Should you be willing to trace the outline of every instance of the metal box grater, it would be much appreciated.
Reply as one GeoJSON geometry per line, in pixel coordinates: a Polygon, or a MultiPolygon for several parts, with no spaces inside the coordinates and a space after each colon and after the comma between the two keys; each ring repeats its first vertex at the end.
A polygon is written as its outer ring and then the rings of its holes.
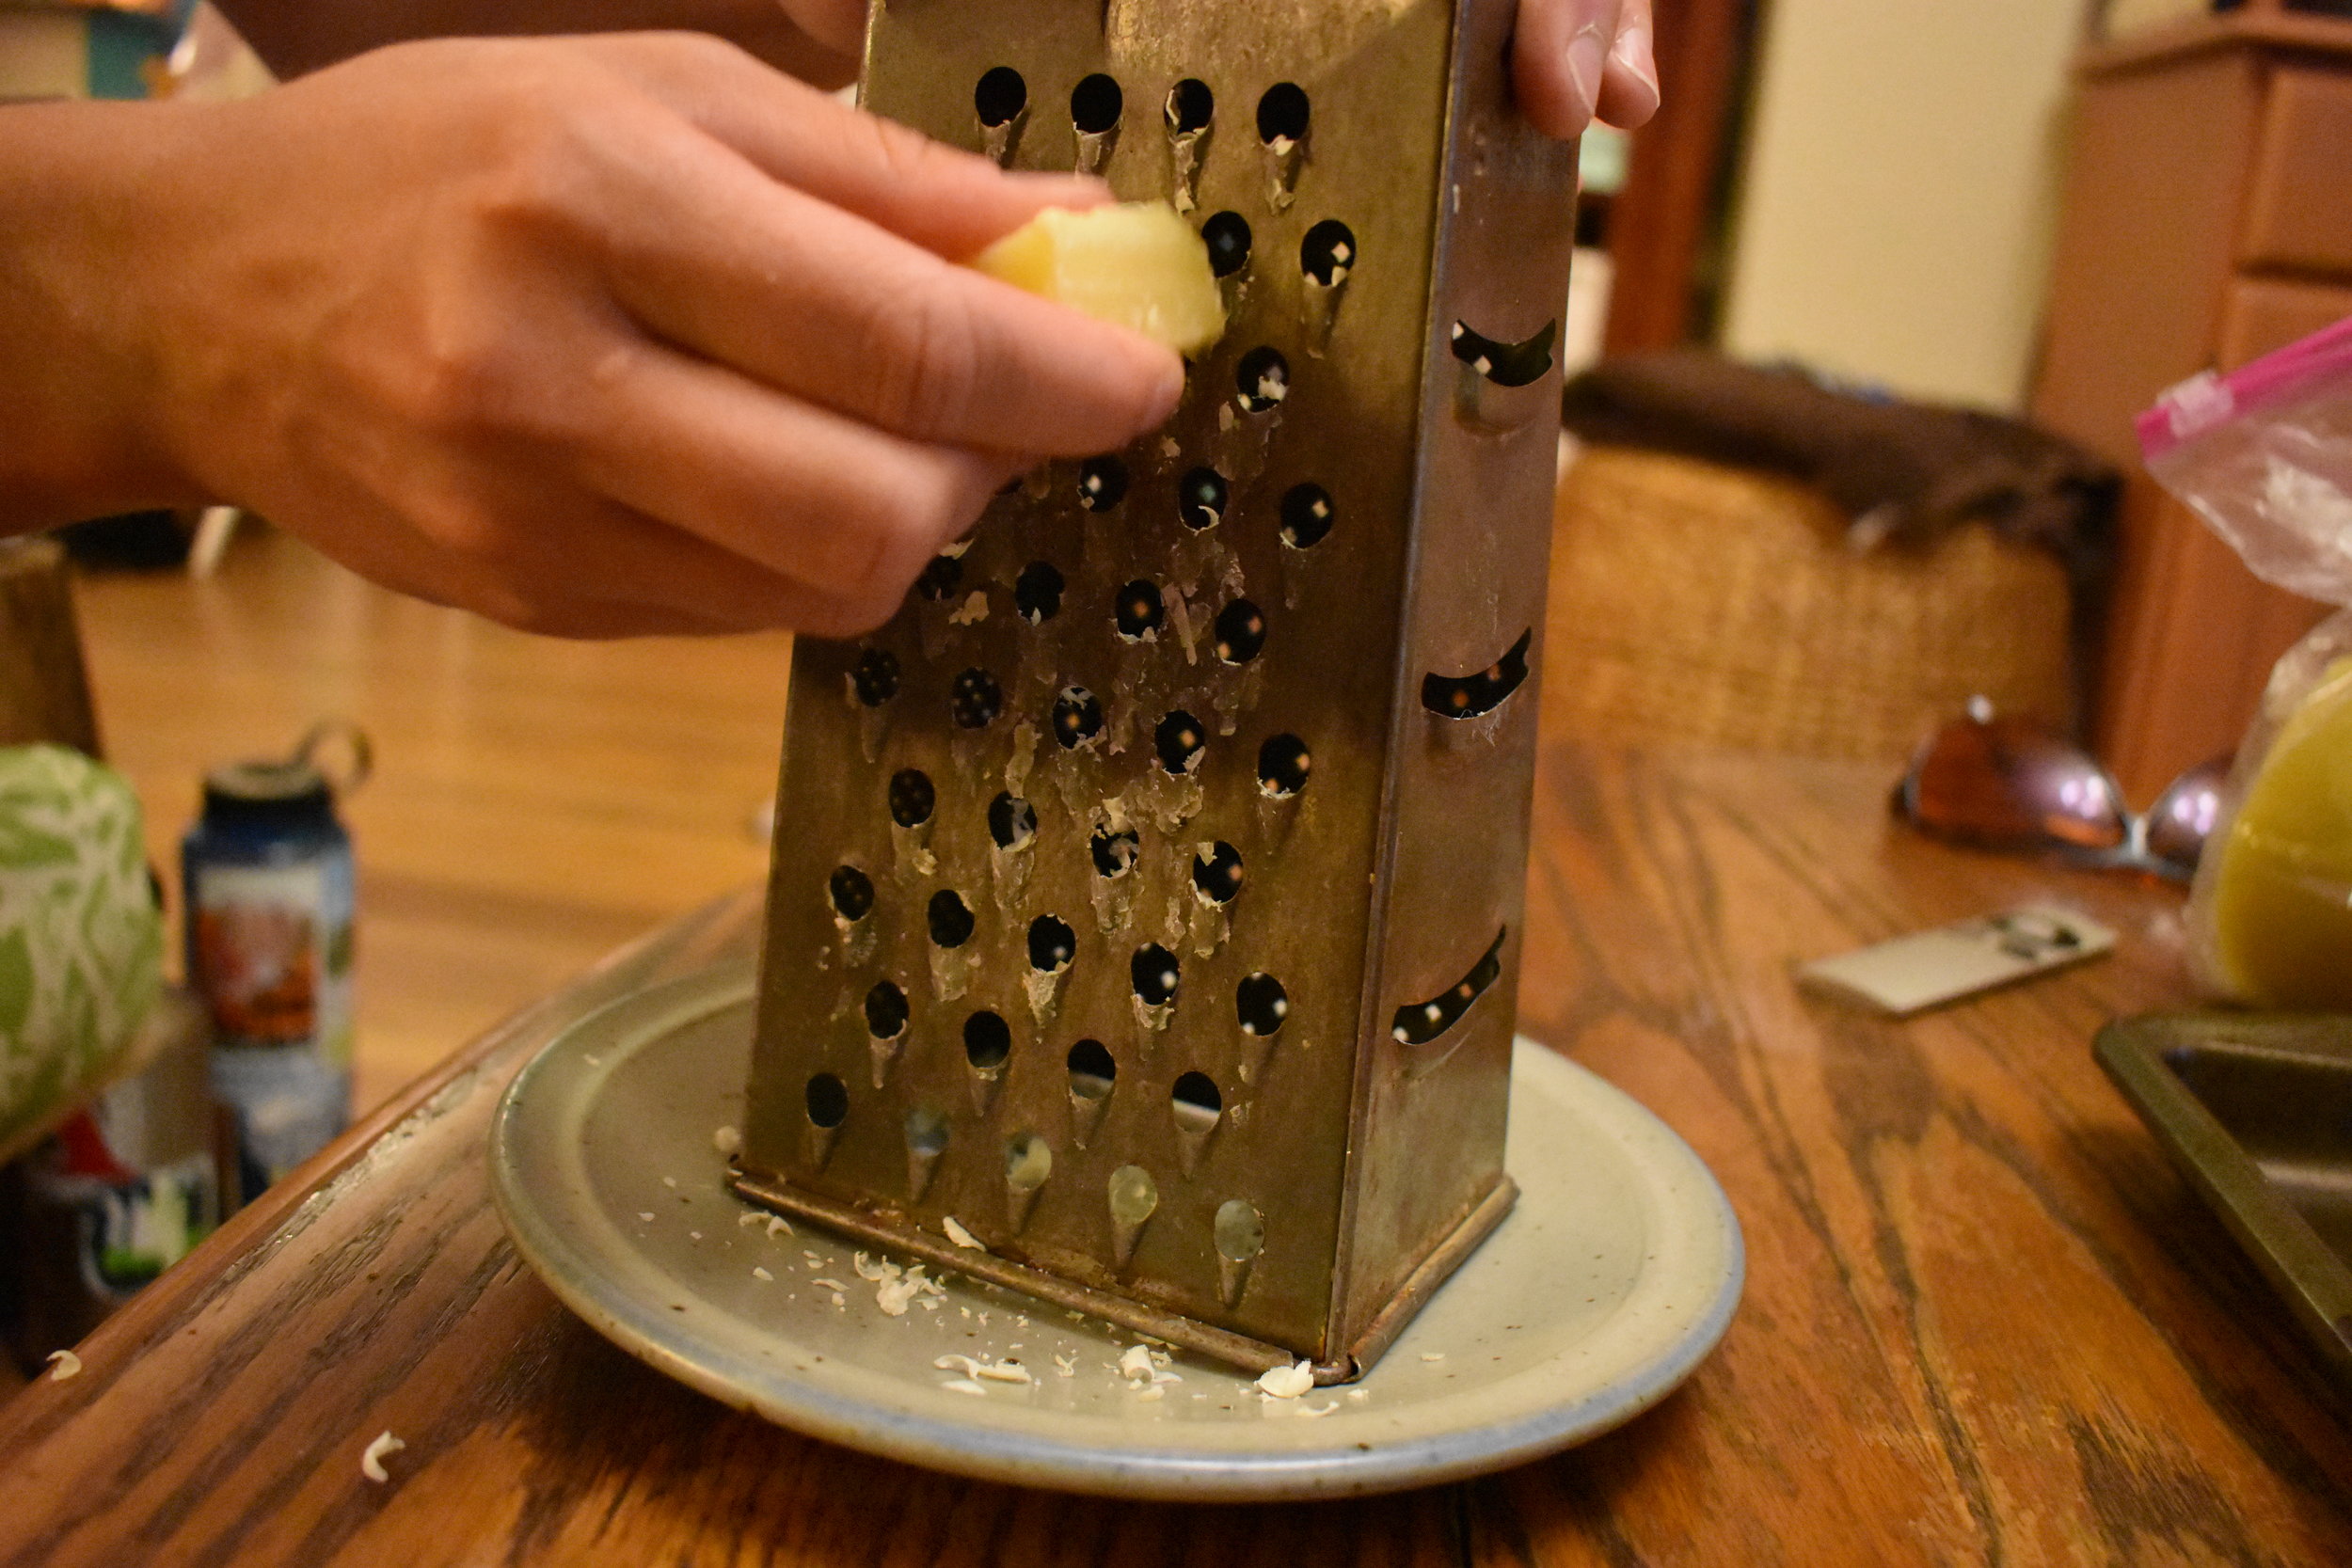
{"type": "Polygon", "coordinates": [[[795,655],[739,1192],[764,1204],[1259,1370],[1302,1357],[1325,1383],[1359,1374],[1512,1205],[1503,1155],[1556,431],[1555,344],[1572,244],[1575,150],[1539,136],[1511,105],[1506,59],[1514,0],[886,0],[870,24],[866,104],[1012,167],[1099,171],[1125,199],[1167,198],[1200,225],[1228,296],[1229,332],[1192,365],[1187,397],[1168,429],[1123,452],[1050,467],[997,499],[963,546],[936,560],[894,622],[854,645],[803,641],[795,655]]]}

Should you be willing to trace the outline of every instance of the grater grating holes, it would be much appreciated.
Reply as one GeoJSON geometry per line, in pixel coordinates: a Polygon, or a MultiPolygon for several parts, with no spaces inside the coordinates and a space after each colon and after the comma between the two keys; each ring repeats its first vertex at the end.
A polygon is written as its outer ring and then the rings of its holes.
{"type": "Polygon", "coordinates": [[[1357,262],[1356,241],[1352,230],[1343,222],[1332,219],[1318,223],[1306,233],[1301,245],[1301,269],[1308,277],[1326,288],[1335,288],[1346,278],[1357,262]]]}
{"type": "Polygon", "coordinates": [[[1160,767],[1170,775],[1184,776],[1193,772],[1205,750],[1206,733],[1200,720],[1185,710],[1178,709],[1168,713],[1154,729],[1154,748],[1160,767]]]}
{"type": "Polygon", "coordinates": [[[1274,799],[1285,799],[1296,796],[1308,786],[1311,767],[1311,755],[1305,742],[1296,736],[1285,733],[1276,735],[1263,742],[1260,751],[1258,771],[1262,794],[1274,799]]]}
{"type": "Polygon", "coordinates": [[[1430,1043],[1451,1029],[1501,974],[1500,955],[1508,931],[1500,931],[1493,944],[1460,982],[1437,998],[1398,1008],[1392,1022],[1392,1036],[1401,1043],[1417,1046],[1430,1043]]]}
{"type": "Polygon", "coordinates": [[[1236,989],[1236,1011],[1239,1023],[1245,1033],[1257,1037],[1268,1037],[1279,1032],[1287,1019],[1290,1005],[1285,987],[1272,974],[1258,973],[1245,978],[1236,989]]]}
{"type": "Polygon", "coordinates": [[[1106,454],[1084,460],[1079,468],[1078,494],[1082,505],[1090,512],[1101,513],[1115,509],[1123,501],[1129,487],[1129,473],[1124,462],[1115,455],[1106,454]]]}
{"type": "Polygon", "coordinates": [[[1002,711],[1003,696],[1001,686],[988,671],[977,667],[965,670],[955,678],[950,690],[950,715],[957,726],[968,730],[981,729],[992,723],[1002,711]]]}
{"type": "Polygon", "coordinates": [[[1311,104],[1308,94],[1295,83],[1282,82],[1269,87],[1261,98],[1257,110],[1257,126],[1261,142],[1280,151],[1284,143],[1295,144],[1305,140],[1311,127],[1311,104]]]}
{"type": "Polygon", "coordinates": [[[1106,879],[1115,879],[1125,876],[1134,868],[1139,850],[1139,836],[1134,832],[1102,830],[1093,834],[1089,844],[1089,854],[1097,875],[1106,879]]]}
{"type": "Polygon", "coordinates": [[[1205,1074],[1197,1070],[1184,1073],[1176,1080],[1171,1090],[1171,1109],[1181,1129],[1199,1134],[1214,1129],[1222,1117],[1222,1096],[1215,1082],[1205,1074]]]}
{"type": "Polygon", "coordinates": [[[1076,939],[1073,927],[1057,916],[1048,913],[1039,915],[1029,926],[1026,942],[1029,964],[1034,971],[1050,974],[1065,969],[1074,958],[1076,939]]]}
{"type": "Polygon", "coordinates": [[[863,1010],[870,1037],[880,1040],[895,1039],[906,1029],[910,1014],[908,999],[903,990],[885,978],[877,982],[868,991],[864,1001],[863,1010]]]}
{"type": "Polygon", "coordinates": [[[820,1072],[808,1079],[804,1096],[807,1117],[813,1126],[827,1131],[837,1128],[846,1120],[850,1106],[848,1090],[842,1079],[829,1072],[820,1072]]]}
{"type": "Polygon", "coordinates": [[[1230,844],[1220,841],[1202,847],[1195,856],[1192,878],[1197,895],[1205,902],[1219,906],[1226,905],[1238,895],[1245,879],[1244,857],[1230,844]]]}
{"type": "Polygon", "coordinates": [[[974,1069],[988,1071],[1002,1068],[1010,1056],[1012,1041],[1009,1028],[1003,1017],[993,1011],[980,1010],[970,1015],[963,1025],[962,1036],[967,1061],[974,1069]]]}
{"type": "Polygon", "coordinates": [[[923,597],[937,602],[944,602],[954,594],[962,580],[964,568],[960,555],[942,553],[929,562],[916,579],[916,590],[923,597]]]}
{"type": "Polygon", "coordinates": [[[1165,604],[1159,589],[1150,581],[1138,579],[1125,584],[1117,594],[1114,618],[1117,633],[1123,641],[1134,643],[1155,635],[1165,623],[1165,604]]]}
{"type": "Polygon", "coordinates": [[[1035,812],[1029,801],[1002,791],[992,803],[987,814],[992,842],[1000,849],[1010,851],[1026,847],[1035,838],[1038,825],[1035,812]]]}
{"type": "Polygon", "coordinates": [[[933,895],[927,907],[927,926],[931,942],[940,948],[957,949],[968,942],[976,928],[976,920],[969,907],[961,895],[952,890],[943,889],[933,895]]]}
{"type": "Polygon", "coordinates": [[[1184,528],[1197,532],[1215,528],[1222,519],[1230,504],[1231,485],[1225,477],[1212,467],[1192,468],[1180,483],[1178,496],[1178,515],[1184,528]]]}
{"type": "Polygon", "coordinates": [[[1532,627],[1493,665],[1474,675],[1457,678],[1430,673],[1424,677],[1421,700],[1427,710],[1441,717],[1457,720],[1476,718],[1495,710],[1523,685],[1529,674],[1528,655],[1532,646],[1532,627]]]}
{"type": "Polygon", "coordinates": [[[1054,707],[1052,721],[1054,733],[1058,743],[1064,750],[1073,750],[1090,742],[1100,736],[1105,723],[1102,703],[1084,687],[1071,686],[1062,689],[1054,707]]]}
{"type": "Polygon", "coordinates": [[[1027,88],[1025,81],[1019,71],[1009,67],[999,66],[989,71],[980,77],[975,91],[974,105],[977,119],[984,129],[995,129],[1009,126],[1027,107],[1027,88]]]}
{"type": "Polygon", "coordinates": [[[1161,944],[1153,943],[1137,950],[1131,960],[1131,981],[1135,994],[1146,1006],[1162,1007],[1172,1005],[1176,1000],[1181,983],[1181,967],[1174,954],[1161,944]]]}
{"type": "Polygon", "coordinates": [[[895,774],[888,787],[887,805],[892,820],[899,827],[911,830],[921,826],[932,817],[936,803],[936,792],[929,776],[917,768],[906,768],[895,774]]]}
{"type": "Polygon", "coordinates": [[[1209,129],[1215,113],[1215,93],[1205,83],[1196,78],[1184,78],[1172,87],[1166,103],[1165,115],[1170,134],[1178,135],[1196,135],[1209,129]]]}
{"type": "Polygon", "coordinates": [[[1073,123],[1080,134],[1089,135],[1107,135],[1118,128],[1123,112],[1123,92],[1116,78],[1099,71],[1082,79],[1072,93],[1070,103],[1073,123]]]}
{"type": "Polygon", "coordinates": [[[1237,213],[1226,210],[1213,215],[1202,224],[1201,236],[1208,248],[1214,275],[1220,279],[1232,277],[1248,267],[1252,248],[1252,234],[1248,222],[1237,213]]]}
{"type": "Polygon", "coordinates": [[[1263,345],[1250,350],[1242,356],[1236,368],[1237,404],[1246,413],[1266,414],[1279,406],[1288,397],[1290,373],[1287,359],[1274,347],[1263,345]]]}
{"type": "Polygon", "coordinates": [[[1280,507],[1281,523],[1280,536],[1285,545],[1301,550],[1313,548],[1328,535],[1335,517],[1335,509],[1329,494],[1320,485],[1309,483],[1295,486],[1284,495],[1280,507]]]}
{"type": "Polygon", "coordinates": [[[1256,605],[1246,599],[1236,599],[1225,607],[1215,622],[1216,651],[1220,660],[1230,665],[1243,665],[1254,660],[1263,649],[1266,636],[1266,624],[1263,613],[1256,605]]]}
{"type": "Polygon", "coordinates": [[[863,920],[871,912],[875,900],[875,893],[871,879],[856,867],[845,864],[836,868],[830,878],[828,885],[830,903],[840,919],[853,923],[863,920]]]}
{"type": "Polygon", "coordinates": [[[861,656],[852,673],[852,688],[858,702],[867,708],[879,708],[895,698],[901,686],[901,666],[896,656],[885,649],[867,649],[861,656]]]}
{"type": "Polygon", "coordinates": [[[1030,626],[1039,626],[1058,614],[1067,584],[1063,574],[1049,562],[1038,560],[1025,567],[1016,580],[1014,592],[1016,612],[1030,626]]]}
{"type": "Polygon", "coordinates": [[[1098,1101],[1107,1099],[1114,1089],[1118,1072],[1116,1061],[1101,1040],[1084,1037],[1073,1046],[1066,1059],[1071,1093],[1081,1100],[1098,1101]]]}

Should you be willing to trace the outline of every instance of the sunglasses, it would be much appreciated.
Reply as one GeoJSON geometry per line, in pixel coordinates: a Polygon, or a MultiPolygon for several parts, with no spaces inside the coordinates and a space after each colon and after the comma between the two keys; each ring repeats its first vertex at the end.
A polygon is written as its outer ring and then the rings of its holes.
{"type": "Polygon", "coordinates": [[[2051,850],[2077,866],[2141,872],[2178,881],[2189,880],[2216,823],[2231,759],[2215,759],[2191,769],[2169,785],[2145,816],[2130,813],[2114,777],[2083,749],[2035,721],[1996,716],[1988,701],[1973,699],[1966,716],[1941,728],[1918,750],[1892,796],[1895,814],[1930,835],[1990,850],[2051,850]]]}

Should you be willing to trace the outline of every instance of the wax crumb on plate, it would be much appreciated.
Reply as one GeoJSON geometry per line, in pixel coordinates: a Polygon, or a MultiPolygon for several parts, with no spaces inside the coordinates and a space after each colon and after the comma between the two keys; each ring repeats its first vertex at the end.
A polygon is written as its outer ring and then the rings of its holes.
{"type": "Polygon", "coordinates": [[[1369,1399],[1369,1390],[1359,1387],[1348,1389],[1345,1396],[1351,1401],[1361,1402],[1369,1399]]]}
{"type": "Polygon", "coordinates": [[[64,1381],[79,1374],[83,1370],[83,1363],[76,1354],[69,1349],[51,1352],[47,1358],[51,1370],[49,1374],[52,1381],[64,1381]]]}
{"type": "Polygon", "coordinates": [[[943,1388],[961,1393],[977,1396],[985,1396],[986,1390],[982,1385],[968,1378],[958,1378],[946,1381],[940,1385],[943,1388]]]}
{"type": "Polygon", "coordinates": [[[1066,1357],[1057,1353],[1053,1357],[1058,1376],[1064,1378],[1074,1377],[1076,1370],[1076,1361],[1074,1357],[1066,1357]]]}
{"type": "Polygon", "coordinates": [[[938,1356],[931,1365],[937,1370],[961,1371],[968,1377],[990,1381],[1027,1385],[1035,1380],[1019,1361],[1009,1358],[993,1362],[956,1354],[938,1356]]]}
{"type": "Polygon", "coordinates": [[[1256,1380],[1256,1386],[1266,1395],[1275,1399],[1296,1399],[1313,1386],[1311,1364],[1304,1359],[1294,1364],[1269,1369],[1256,1380]]]}
{"type": "Polygon", "coordinates": [[[983,1244],[952,1215],[944,1217],[943,1227],[948,1239],[958,1247],[973,1250],[985,1250],[983,1244]]]}
{"type": "Polygon", "coordinates": [[[1437,1363],[1444,1361],[1446,1358],[1443,1353],[1424,1353],[1419,1358],[1425,1363],[1437,1363]]]}
{"type": "Polygon", "coordinates": [[[763,1281],[772,1282],[774,1277],[771,1273],[762,1266],[755,1266],[752,1271],[754,1276],[763,1281]]]}
{"type": "Polygon", "coordinates": [[[757,1211],[747,1211],[739,1216],[738,1223],[739,1228],[749,1227],[758,1223],[761,1217],[757,1211]]]}
{"type": "Polygon", "coordinates": [[[661,1179],[665,1186],[674,1190],[677,1189],[678,1183],[674,1177],[665,1176],[661,1179]]]}
{"type": "Polygon", "coordinates": [[[790,1225],[780,1216],[770,1216],[767,1221],[766,1233],[771,1240],[779,1234],[791,1235],[796,1234],[790,1225]]]}
{"type": "Polygon", "coordinates": [[[712,1143],[717,1152],[725,1157],[731,1157],[739,1152],[742,1147],[742,1136],[735,1127],[723,1125],[713,1131],[712,1143]]]}
{"type": "Polygon", "coordinates": [[[390,1478],[382,1462],[389,1454],[405,1449],[406,1444],[387,1429],[369,1443],[361,1457],[360,1467],[365,1478],[376,1483],[387,1483],[390,1478]]]}
{"type": "Polygon", "coordinates": [[[846,1295],[840,1291],[836,1291],[831,1295],[831,1304],[837,1309],[846,1307],[846,1295]]]}
{"type": "Polygon", "coordinates": [[[1131,1379],[1151,1380],[1154,1371],[1149,1347],[1140,1343],[1128,1347],[1120,1358],[1118,1366],[1120,1371],[1131,1379]]]}
{"type": "Polygon", "coordinates": [[[703,1233],[698,1230],[689,1230],[690,1241],[698,1243],[703,1239],[703,1233]]]}
{"type": "Polygon", "coordinates": [[[1297,1408],[1297,1415],[1303,1418],[1319,1418],[1329,1416],[1341,1408],[1339,1402],[1335,1400],[1321,1406],[1317,1406],[1302,1402],[1297,1408]]]}
{"type": "Polygon", "coordinates": [[[1141,1389],[1137,1395],[1138,1402],[1152,1402],[1165,1399],[1166,1389],[1156,1385],[1141,1389]]]}
{"type": "Polygon", "coordinates": [[[654,1221],[656,1217],[655,1213],[651,1212],[639,1212],[638,1217],[641,1222],[650,1223],[654,1221]]]}

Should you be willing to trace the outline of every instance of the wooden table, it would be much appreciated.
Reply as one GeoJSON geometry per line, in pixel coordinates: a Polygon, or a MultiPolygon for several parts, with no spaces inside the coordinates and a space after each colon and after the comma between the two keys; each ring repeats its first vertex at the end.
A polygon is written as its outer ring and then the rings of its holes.
{"type": "Polygon", "coordinates": [[[1139,1506],[1009,1490],[934,1476],[805,1440],[725,1410],[611,1349],[561,1308],[510,1249],[485,1192],[484,1132],[501,1086],[554,1025],[604,997],[744,948],[756,908],[741,899],[675,927],[458,1056],[260,1203],[86,1343],[78,1379],[38,1382],[0,1410],[0,1564],[278,1563],[1253,1564],[2352,1563],[2350,1415],[2261,1282],[2091,1064],[2090,1037],[2108,1018],[2181,1000],[2177,894],[1934,847],[1885,821],[1882,769],[1732,756],[1625,758],[1552,745],[1542,770],[1522,1009],[1526,1029],[1638,1095],[1683,1133],[1721,1176],[1747,1227],[1746,1302],[1718,1354],[1663,1406],[1588,1447],[1491,1479],[1367,1502],[1251,1509],[1139,1506]],[[1905,1024],[1800,997],[1789,963],[2030,896],[2071,900],[2123,933],[2112,959],[1905,1024]],[[405,1438],[387,1486],[361,1479],[359,1454],[386,1428],[405,1438]]]}

